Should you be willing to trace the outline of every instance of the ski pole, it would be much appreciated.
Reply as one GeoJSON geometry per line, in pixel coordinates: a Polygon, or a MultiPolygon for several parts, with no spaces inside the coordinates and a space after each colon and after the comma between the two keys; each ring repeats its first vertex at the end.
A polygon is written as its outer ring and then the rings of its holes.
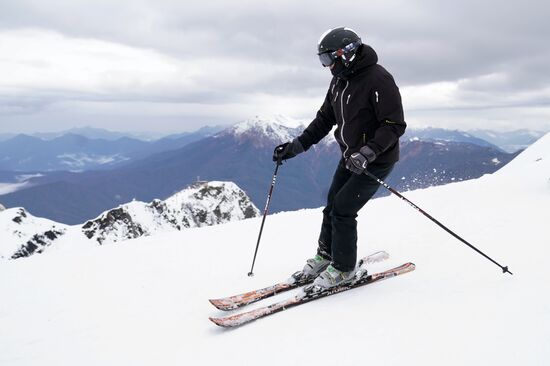
{"type": "Polygon", "coordinates": [[[375,180],[395,195],[405,201],[411,206],[418,211],[428,218],[440,227],[453,236],[471,248],[498,266],[502,269],[503,273],[508,273],[512,275],[513,273],[509,271],[508,266],[503,266],[461,237],[452,231],[419,207],[401,194],[382,180],[377,177],[366,170],[365,172],[368,176],[375,180]]]}
{"type": "Polygon", "coordinates": [[[276,163],[276,165],[271,184],[268,194],[260,229],[255,250],[251,268],[250,272],[248,274],[249,277],[252,277],[254,275],[253,271],[256,258],[259,246],[264,225],[272,195],[273,190],[275,185],[278,171],[279,167],[282,163],[281,158],[279,158],[276,163]]]}

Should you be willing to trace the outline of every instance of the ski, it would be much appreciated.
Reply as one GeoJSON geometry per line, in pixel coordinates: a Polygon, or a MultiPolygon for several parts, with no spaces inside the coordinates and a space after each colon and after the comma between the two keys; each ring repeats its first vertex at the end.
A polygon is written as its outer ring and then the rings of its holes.
{"type": "Polygon", "coordinates": [[[415,264],[409,262],[398,267],[370,275],[362,275],[360,271],[357,279],[350,283],[333,288],[327,291],[319,292],[314,291],[311,286],[307,290],[302,289],[298,295],[282,301],[263,307],[249,311],[225,317],[218,318],[210,317],[209,319],[218,326],[230,328],[239,326],[270,315],[317,299],[329,296],[355,288],[383,280],[413,271],[415,268],[415,264]]]}
{"type": "MultiPolygon", "coordinates": [[[[307,277],[303,275],[302,271],[297,271],[286,281],[260,289],[224,298],[216,299],[210,299],[209,302],[220,310],[227,311],[237,309],[264,299],[281,293],[290,290],[306,285],[312,282],[313,278],[307,277]]],[[[363,264],[369,264],[379,262],[388,259],[389,255],[384,251],[379,251],[361,259],[358,264],[359,268],[363,264]]]]}

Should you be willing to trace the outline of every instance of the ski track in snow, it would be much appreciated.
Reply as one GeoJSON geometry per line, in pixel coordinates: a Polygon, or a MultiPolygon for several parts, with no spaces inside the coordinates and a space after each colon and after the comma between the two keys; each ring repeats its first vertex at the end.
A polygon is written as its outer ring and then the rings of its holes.
{"type": "MultiPolygon", "coordinates": [[[[54,247],[40,255],[14,261],[0,262],[0,365],[215,365],[342,365],[347,364],[404,365],[550,365],[550,298],[549,283],[550,229],[547,210],[550,205],[550,135],[545,136],[497,173],[474,180],[405,193],[408,198],[512,271],[514,276],[502,274],[499,268],[453,238],[396,197],[381,198],[369,203],[359,216],[359,256],[379,250],[389,251],[390,260],[370,266],[373,272],[411,261],[417,265],[416,272],[310,303],[229,331],[214,326],[207,317],[228,314],[215,310],[206,300],[274,284],[301,267],[314,252],[321,219],[321,208],[271,215],[267,218],[255,268],[255,277],[247,277],[261,218],[152,236],[105,246],[54,247]]],[[[293,291],[245,308],[251,309],[293,294],[293,291]]]]}

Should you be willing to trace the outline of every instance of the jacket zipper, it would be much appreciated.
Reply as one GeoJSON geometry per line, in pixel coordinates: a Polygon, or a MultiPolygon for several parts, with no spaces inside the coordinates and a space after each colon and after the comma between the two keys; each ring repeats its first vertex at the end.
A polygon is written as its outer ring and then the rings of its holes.
{"type": "Polygon", "coordinates": [[[344,138],[344,129],[345,125],[344,108],[343,97],[347,88],[349,85],[349,81],[346,81],[346,85],[343,90],[341,96],[341,108],[342,122],[342,126],[340,132],[341,137],[342,141],[346,147],[345,152],[344,150],[343,155],[344,159],[346,158],[346,154],[349,149],[349,147],[344,138]]]}

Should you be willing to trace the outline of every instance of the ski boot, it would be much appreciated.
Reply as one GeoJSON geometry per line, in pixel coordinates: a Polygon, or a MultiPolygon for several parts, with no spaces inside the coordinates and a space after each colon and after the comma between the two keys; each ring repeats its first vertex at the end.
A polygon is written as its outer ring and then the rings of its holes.
{"type": "Polygon", "coordinates": [[[353,281],[356,277],[356,268],[350,271],[344,272],[337,269],[330,264],[324,271],[319,274],[312,284],[305,289],[306,292],[323,292],[330,289],[353,281]]]}
{"type": "Polygon", "coordinates": [[[303,270],[295,272],[287,281],[287,283],[292,284],[298,283],[299,284],[304,284],[308,283],[315,278],[322,272],[330,265],[331,261],[317,254],[316,256],[307,260],[303,270]]]}
{"type": "Polygon", "coordinates": [[[315,257],[307,260],[305,265],[302,271],[305,276],[311,278],[315,278],[321,273],[330,265],[331,261],[317,254],[315,257]]]}

